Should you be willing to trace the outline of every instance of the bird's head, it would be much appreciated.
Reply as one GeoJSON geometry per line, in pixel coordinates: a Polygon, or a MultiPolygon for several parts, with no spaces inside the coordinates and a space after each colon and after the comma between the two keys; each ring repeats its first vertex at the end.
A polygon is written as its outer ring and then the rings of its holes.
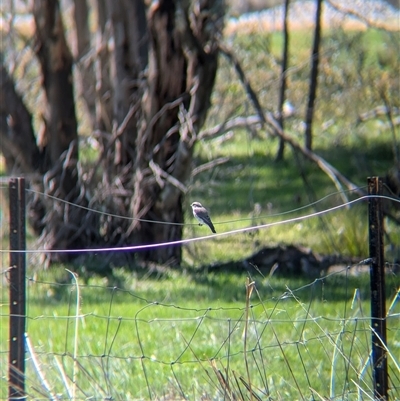
{"type": "Polygon", "coordinates": [[[191,207],[202,207],[201,203],[199,202],[193,202],[191,205],[191,207]]]}

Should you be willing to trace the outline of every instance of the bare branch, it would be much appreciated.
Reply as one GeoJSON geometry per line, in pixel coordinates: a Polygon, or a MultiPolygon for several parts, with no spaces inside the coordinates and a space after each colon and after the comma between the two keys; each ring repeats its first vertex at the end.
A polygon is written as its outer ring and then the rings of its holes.
{"type": "Polygon", "coordinates": [[[212,128],[201,131],[198,136],[198,140],[209,139],[213,139],[221,135],[230,130],[243,128],[247,128],[255,126],[259,126],[263,124],[259,115],[254,115],[246,117],[239,116],[241,117],[235,117],[213,127],[212,128]]]}
{"type": "Polygon", "coordinates": [[[363,113],[359,115],[357,123],[363,122],[372,119],[382,116],[386,116],[389,114],[388,113],[392,115],[396,114],[400,114],[400,109],[396,107],[391,107],[391,108],[386,105],[383,105],[375,107],[373,109],[363,113]]]}
{"type": "Polygon", "coordinates": [[[192,177],[193,177],[200,173],[213,168],[217,166],[225,163],[229,161],[231,159],[228,157],[220,157],[222,158],[218,158],[211,161],[203,164],[193,169],[192,173],[192,177]]]}
{"type": "Polygon", "coordinates": [[[164,183],[162,179],[160,178],[164,179],[177,188],[183,193],[187,193],[188,190],[186,186],[178,180],[171,175],[166,172],[156,163],[152,160],[149,162],[149,166],[156,178],[156,179],[162,189],[164,187],[164,183]]]}
{"type": "Polygon", "coordinates": [[[389,103],[390,103],[389,99],[384,91],[382,91],[381,96],[385,104],[386,114],[386,116],[388,120],[392,135],[393,139],[393,154],[395,165],[400,165],[400,151],[397,139],[396,129],[396,125],[393,116],[392,112],[392,108],[389,103]]]}
{"type": "Polygon", "coordinates": [[[260,119],[265,125],[266,121],[261,105],[255,92],[252,87],[250,82],[247,78],[245,73],[241,66],[239,61],[231,51],[227,47],[222,44],[220,44],[221,53],[233,64],[236,71],[238,75],[240,80],[244,86],[247,94],[250,100],[253,104],[260,119]]]}

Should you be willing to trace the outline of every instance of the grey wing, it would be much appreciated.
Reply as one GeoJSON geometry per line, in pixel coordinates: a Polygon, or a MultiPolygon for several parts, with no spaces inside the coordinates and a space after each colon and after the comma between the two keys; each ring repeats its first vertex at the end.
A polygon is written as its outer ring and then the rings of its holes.
{"type": "Polygon", "coordinates": [[[213,233],[216,233],[214,226],[209,216],[207,215],[203,217],[205,223],[209,226],[213,233]]]}

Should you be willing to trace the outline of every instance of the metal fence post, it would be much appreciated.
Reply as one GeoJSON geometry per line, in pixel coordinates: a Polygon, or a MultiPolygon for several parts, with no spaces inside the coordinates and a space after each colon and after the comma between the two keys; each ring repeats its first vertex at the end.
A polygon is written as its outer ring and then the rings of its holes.
{"type": "Polygon", "coordinates": [[[371,309],[372,343],[372,353],[374,388],[374,398],[381,400],[388,400],[388,376],[386,351],[384,345],[386,346],[386,318],[385,273],[383,231],[383,216],[382,199],[378,197],[372,197],[375,195],[382,195],[382,180],[378,177],[370,177],[368,180],[368,195],[372,196],[369,201],[369,247],[371,264],[370,269],[371,309]]]}
{"type": "Polygon", "coordinates": [[[25,303],[26,281],[26,261],[24,252],[12,252],[17,250],[22,251],[26,251],[25,209],[25,182],[24,178],[11,178],[9,182],[10,233],[9,235],[10,247],[10,271],[9,275],[10,283],[10,307],[9,330],[10,349],[9,350],[9,400],[26,399],[25,390],[25,341],[26,307],[25,303]]]}

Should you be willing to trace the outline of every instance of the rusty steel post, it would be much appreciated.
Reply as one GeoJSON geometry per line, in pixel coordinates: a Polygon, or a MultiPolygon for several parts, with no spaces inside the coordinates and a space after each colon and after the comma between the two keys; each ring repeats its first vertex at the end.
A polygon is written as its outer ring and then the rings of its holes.
{"type": "Polygon", "coordinates": [[[9,400],[22,400],[26,399],[25,390],[25,340],[26,310],[25,300],[26,284],[26,261],[24,252],[12,252],[15,251],[26,251],[25,210],[25,182],[24,178],[11,178],[9,182],[10,233],[9,235],[10,247],[10,269],[9,273],[10,289],[9,345],[9,400]]]}
{"type": "Polygon", "coordinates": [[[374,398],[380,400],[388,400],[388,382],[387,359],[385,347],[386,345],[386,317],[385,274],[384,251],[384,241],[383,214],[382,199],[373,195],[382,195],[382,180],[378,177],[370,177],[368,180],[368,195],[371,196],[368,203],[369,207],[369,238],[370,268],[371,308],[372,344],[372,354],[374,389],[374,398]]]}

